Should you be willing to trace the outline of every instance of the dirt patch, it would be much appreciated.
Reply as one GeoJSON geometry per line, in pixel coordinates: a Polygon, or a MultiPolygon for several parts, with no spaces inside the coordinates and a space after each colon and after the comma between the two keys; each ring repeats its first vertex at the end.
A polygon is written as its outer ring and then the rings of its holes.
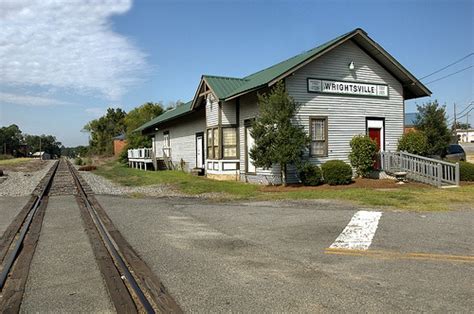
{"type": "Polygon", "coordinates": [[[340,190],[358,188],[366,188],[387,191],[405,188],[419,187],[424,188],[430,188],[432,186],[420,183],[410,182],[403,184],[398,184],[397,181],[385,179],[374,179],[358,178],[353,181],[353,183],[346,185],[331,186],[327,184],[325,184],[318,186],[304,186],[300,184],[289,185],[285,187],[281,186],[267,186],[261,187],[261,192],[287,192],[294,191],[317,190],[340,190]]]}
{"type": "MultiPolygon", "coordinates": [[[[92,165],[97,166],[101,166],[105,164],[109,163],[117,159],[117,157],[113,156],[94,156],[90,157],[91,161],[92,161],[92,165]]],[[[88,158],[83,158],[86,159],[88,158]]]]}
{"type": "Polygon", "coordinates": [[[4,164],[0,165],[0,169],[1,169],[5,172],[10,172],[8,171],[17,172],[34,172],[38,171],[42,169],[47,165],[50,163],[47,161],[36,159],[29,159],[31,160],[27,160],[16,163],[8,164],[4,164]]]}

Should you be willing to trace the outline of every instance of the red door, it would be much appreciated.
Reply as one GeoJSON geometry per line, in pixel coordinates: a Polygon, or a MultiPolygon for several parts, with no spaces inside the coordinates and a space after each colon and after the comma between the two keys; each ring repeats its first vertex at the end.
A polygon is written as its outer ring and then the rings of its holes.
{"type": "MultiPolygon", "coordinates": [[[[379,128],[369,128],[369,137],[375,141],[377,145],[377,152],[380,152],[381,140],[381,129],[379,128]]],[[[376,170],[380,169],[380,158],[381,157],[377,156],[374,162],[374,169],[376,170]]]]}

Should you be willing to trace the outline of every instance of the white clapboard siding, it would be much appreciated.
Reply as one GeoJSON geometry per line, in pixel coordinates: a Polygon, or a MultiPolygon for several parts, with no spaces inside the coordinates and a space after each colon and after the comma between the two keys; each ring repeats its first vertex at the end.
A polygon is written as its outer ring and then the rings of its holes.
{"type": "Polygon", "coordinates": [[[270,169],[257,168],[255,174],[245,174],[246,164],[245,137],[245,127],[244,122],[248,119],[252,119],[256,117],[258,113],[257,96],[255,92],[242,96],[240,99],[239,133],[240,147],[240,165],[241,181],[252,182],[250,183],[273,184],[278,184],[281,182],[280,175],[280,168],[275,166],[270,169]]]}
{"type": "Polygon", "coordinates": [[[189,171],[196,166],[196,133],[204,132],[206,128],[204,114],[204,110],[200,110],[200,111],[176,120],[172,125],[161,127],[155,134],[155,145],[157,157],[163,157],[163,132],[169,131],[171,152],[171,159],[174,165],[179,165],[181,160],[182,158],[185,163],[185,170],[189,171]]]}
{"type": "Polygon", "coordinates": [[[232,125],[236,124],[236,102],[235,100],[231,100],[227,102],[223,102],[222,107],[222,125],[232,125]]]}
{"type": "Polygon", "coordinates": [[[218,118],[219,108],[218,99],[217,99],[211,94],[209,94],[206,101],[206,126],[209,127],[217,126],[218,124],[218,118]]]}
{"type": "Polygon", "coordinates": [[[301,125],[309,132],[309,116],[328,116],[328,157],[311,158],[312,163],[321,164],[330,159],[338,159],[349,162],[348,157],[350,150],[349,142],[355,135],[366,134],[366,117],[374,117],[385,118],[385,150],[396,150],[398,141],[403,133],[404,104],[402,87],[400,83],[380,65],[352,42],[349,41],[297,71],[285,80],[288,93],[296,101],[302,104],[294,122],[301,125]],[[389,99],[380,98],[328,95],[307,92],[307,81],[308,77],[346,81],[365,82],[385,84],[389,85],[389,99]],[[354,62],[356,71],[349,71],[348,66],[350,62],[354,62]]]}

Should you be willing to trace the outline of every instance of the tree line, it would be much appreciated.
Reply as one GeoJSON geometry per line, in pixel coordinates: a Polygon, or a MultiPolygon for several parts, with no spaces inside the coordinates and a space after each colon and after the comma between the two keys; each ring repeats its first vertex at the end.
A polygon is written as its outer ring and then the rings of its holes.
{"type": "Polygon", "coordinates": [[[89,154],[100,155],[113,155],[113,138],[124,134],[127,141],[127,148],[151,147],[151,142],[148,137],[144,136],[140,132],[134,131],[139,127],[145,123],[158,116],[164,112],[182,104],[180,101],[169,103],[166,109],[162,102],[148,102],[135,108],[128,113],[120,108],[108,108],[104,115],[87,123],[83,128],[84,131],[89,133],[89,154]]]}
{"type": "Polygon", "coordinates": [[[18,126],[14,124],[0,128],[0,155],[9,155],[15,157],[26,157],[31,156],[34,152],[43,151],[48,153],[52,156],[60,157],[61,153],[61,142],[57,141],[56,137],[52,135],[34,135],[24,134],[18,126]]]}

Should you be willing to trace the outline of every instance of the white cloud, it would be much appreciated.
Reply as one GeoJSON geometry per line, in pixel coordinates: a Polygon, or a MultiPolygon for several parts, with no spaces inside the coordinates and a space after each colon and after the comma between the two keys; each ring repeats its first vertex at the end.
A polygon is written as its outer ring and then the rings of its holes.
{"type": "Polygon", "coordinates": [[[94,107],[92,108],[86,108],[85,111],[87,113],[94,117],[98,118],[105,114],[106,110],[104,108],[94,107]]]}
{"type": "Polygon", "coordinates": [[[60,100],[54,98],[37,96],[24,95],[9,93],[0,92],[0,104],[26,105],[27,106],[46,106],[69,105],[73,105],[73,103],[60,100]]]}
{"type": "Polygon", "coordinates": [[[112,29],[109,20],[112,15],[125,13],[131,8],[132,0],[96,0],[92,1],[76,0],[0,0],[0,86],[30,86],[46,88],[58,88],[86,94],[98,94],[112,100],[119,99],[129,87],[139,82],[141,75],[146,67],[145,55],[132,44],[127,38],[116,33],[112,29]]]}

